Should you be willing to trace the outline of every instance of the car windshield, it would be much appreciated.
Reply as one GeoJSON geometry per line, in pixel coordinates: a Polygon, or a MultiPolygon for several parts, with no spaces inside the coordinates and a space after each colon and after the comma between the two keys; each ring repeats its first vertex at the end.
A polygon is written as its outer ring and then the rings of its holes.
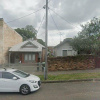
{"type": "Polygon", "coordinates": [[[15,70],[17,71],[13,71],[13,73],[23,78],[30,76],[30,74],[24,72],[19,70],[15,70]]]}

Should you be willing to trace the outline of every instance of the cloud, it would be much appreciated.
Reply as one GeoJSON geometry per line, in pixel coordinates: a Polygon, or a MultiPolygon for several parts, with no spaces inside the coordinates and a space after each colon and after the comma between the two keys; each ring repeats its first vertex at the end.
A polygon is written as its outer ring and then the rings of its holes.
{"type": "MultiPolygon", "coordinates": [[[[49,39],[48,41],[51,41],[49,44],[54,45],[60,42],[60,37],[58,34],[59,32],[63,33],[62,39],[66,38],[67,37],[74,37],[81,29],[79,26],[80,24],[85,23],[90,20],[94,17],[100,17],[100,0],[50,0],[49,4],[49,8],[50,11],[49,14],[48,19],[49,39]],[[56,42],[54,44],[53,40],[53,38],[56,42]],[[59,15],[63,18],[61,18],[57,15],[59,15]],[[53,13],[56,12],[57,14],[53,13]],[[52,9],[51,11],[50,9],[52,9]],[[51,16],[52,14],[52,18],[51,16]],[[56,23],[56,25],[54,24],[56,23]],[[55,20],[55,23],[54,22],[55,20]]],[[[3,17],[6,23],[14,19],[24,16],[33,12],[41,8],[42,10],[36,13],[29,16],[23,18],[19,20],[8,23],[9,26],[13,28],[17,28],[17,27],[21,28],[26,26],[27,25],[32,25],[37,29],[38,29],[41,23],[41,21],[45,13],[45,9],[43,9],[42,9],[43,7],[45,4],[45,0],[10,0],[0,0],[0,17],[3,17]]],[[[45,21],[44,21],[39,31],[38,36],[40,38],[44,40],[45,40],[45,21]]]]}
{"type": "Polygon", "coordinates": [[[57,2],[56,3],[54,2],[56,5],[52,5],[55,6],[56,6],[55,8],[53,7],[54,9],[55,10],[56,10],[57,13],[63,17],[68,21],[73,24],[75,23],[79,23],[79,24],[84,21],[88,21],[87,20],[92,18],[100,14],[100,9],[99,11],[100,8],[99,3],[100,5],[100,0],[95,0],[97,1],[93,0],[92,1],[91,3],[91,0],[63,0],[63,3],[61,0],[57,0],[57,2]],[[57,7],[58,7],[58,9],[56,8],[57,7]],[[60,2],[60,6],[59,4],[60,2]]]}

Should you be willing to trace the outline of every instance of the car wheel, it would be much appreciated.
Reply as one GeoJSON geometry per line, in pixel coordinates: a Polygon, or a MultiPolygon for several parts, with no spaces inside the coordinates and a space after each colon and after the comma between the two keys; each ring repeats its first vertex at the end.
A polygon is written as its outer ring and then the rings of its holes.
{"type": "Polygon", "coordinates": [[[21,86],[20,89],[20,93],[24,95],[26,95],[30,93],[30,87],[27,85],[25,84],[21,86]]]}

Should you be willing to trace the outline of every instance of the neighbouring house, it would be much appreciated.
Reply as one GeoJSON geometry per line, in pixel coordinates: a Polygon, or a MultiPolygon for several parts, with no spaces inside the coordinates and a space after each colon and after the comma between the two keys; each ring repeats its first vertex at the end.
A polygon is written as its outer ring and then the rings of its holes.
{"type": "Polygon", "coordinates": [[[70,44],[70,43],[72,39],[70,38],[65,38],[67,39],[63,39],[65,40],[59,44],[58,45],[54,47],[54,53],[55,57],[62,56],[73,56],[77,55],[77,51],[74,50],[70,44]]]}
{"type": "Polygon", "coordinates": [[[9,54],[9,63],[20,63],[18,62],[23,63],[36,63],[41,61],[42,59],[42,53],[44,46],[37,42],[37,40],[30,39],[28,40],[23,42],[16,45],[11,48],[10,47],[9,54]]]}
{"type": "Polygon", "coordinates": [[[17,44],[22,42],[23,40],[21,36],[14,30],[10,27],[4,22],[3,18],[0,18],[0,65],[4,64],[8,64],[8,58],[9,60],[8,53],[9,49],[13,46],[17,44]]]}

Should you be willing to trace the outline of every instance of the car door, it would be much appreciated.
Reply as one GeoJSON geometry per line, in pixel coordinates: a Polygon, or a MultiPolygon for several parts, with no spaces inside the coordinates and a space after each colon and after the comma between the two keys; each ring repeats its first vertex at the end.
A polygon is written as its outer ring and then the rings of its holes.
{"type": "Polygon", "coordinates": [[[21,83],[20,82],[20,78],[19,78],[13,74],[9,72],[2,72],[2,78],[3,82],[2,80],[3,86],[2,87],[4,92],[19,92],[19,88],[21,83]],[[13,77],[17,77],[16,81],[14,78],[13,80],[13,77]]]}
{"type": "Polygon", "coordinates": [[[4,85],[2,77],[2,72],[0,72],[0,92],[3,92],[3,86],[4,88],[3,84],[4,85]]]}

